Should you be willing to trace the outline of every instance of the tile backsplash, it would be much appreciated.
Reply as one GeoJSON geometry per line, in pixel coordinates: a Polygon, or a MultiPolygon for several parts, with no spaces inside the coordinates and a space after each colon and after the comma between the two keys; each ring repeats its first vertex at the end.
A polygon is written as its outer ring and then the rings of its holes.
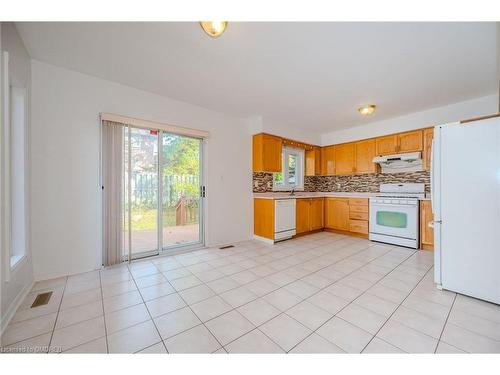
{"type": "MultiPolygon", "coordinates": [[[[417,172],[411,172],[388,174],[390,173],[380,173],[340,176],[306,176],[304,182],[304,191],[313,192],[319,191],[324,192],[378,192],[380,183],[425,183],[426,192],[430,192],[430,175],[428,171],[419,171],[417,172]]],[[[253,173],[253,193],[273,192],[273,173],[261,172],[253,173]]]]}
{"type": "Polygon", "coordinates": [[[265,172],[254,172],[253,175],[253,185],[252,185],[254,194],[255,193],[259,193],[272,192],[273,190],[273,173],[265,172]]]}

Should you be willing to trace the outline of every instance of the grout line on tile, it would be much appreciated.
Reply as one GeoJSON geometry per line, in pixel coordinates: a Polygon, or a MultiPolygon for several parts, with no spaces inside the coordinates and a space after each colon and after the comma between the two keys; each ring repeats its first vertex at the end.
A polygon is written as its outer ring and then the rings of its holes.
{"type": "MultiPolygon", "coordinates": [[[[399,303],[397,308],[392,312],[386,320],[369,341],[362,350],[361,352],[363,352],[366,348],[373,340],[386,324],[395,313],[402,305],[404,301],[408,298],[415,289],[423,280],[428,273],[432,270],[432,266],[431,266],[428,271],[424,274],[414,287],[410,290],[405,298],[399,303]]],[[[408,328],[425,335],[429,337],[432,337],[428,335],[413,328],[406,325],[404,325],[408,328]]],[[[391,345],[397,347],[397,346],[391,343],[391,345]]],[[[398,347],[398,349],[400,349],[404,351],[403,349],[398,347]]],[[[390,272],[390,273],[394,271],[394,270],[390,272]]]]}
{"type": "MultiPolygon", "coordinates": [[[[225,314],[238,309],[240,307],[252,302],[269,294],[274,292],[276,290],[272,291],[267,293],[261,296],[259,296],[251,301],[247,302],[247,303],[232,309],[216,316],[208,320],[207,322],[212,320],[217,318],[225,314]]],[[[340,259],[336,262],[332,263],[333,264],[337,263],[341,261],[357,254],[362,251],[367,249],[372,246],[374,246],[374,244],[367,244],[369,245],[365,248],[360,250],[353,254],[348,255],[340,259]]],[[[320,271],[320,270],[330,266],[331,264],[329,265],[321,268],[316,271],[315,271],[303,276],[304,277],[305,277],[313,273],[320,271]]],[[[298,280],[300,279],[298,279],[277,288],[276,291],[298,280]]],[[[276,317],[274,317],[260,324],[260,325],[255,328],[256,329],[271,320],[275,318],[276,317]]],[[[252,331],[254,330],[252,330],[226,344],[227,345],[252,331]]],[[[239,286],[228,290],[222,293],[224,293],[228,291],[233,290],[243,285],[250,284],[248,283],[240,285],[239,286]]],[[[282,269],[284,270],[277,271],[271,274],[266,276],[267,277],[274,274],[281,272],[282,272],[286,269],[282,269]]],[[[209,332],[213,335],[211,331],[209,329],[205,324],[206,322],[202,322],[202,323],[209,332]]],[[[289,308],[291,308],[304,301],[306,299],[304,299],[299,302],[291,307],[289,308]]],[[[191,311],[201,320],[191,308],[189,304],[186,306],[190,307],[191,311]]],[[[272,341],[274,342],[274,341],[263,332],[259,330],[260,331],[267,337],[272,341]]],[[[277,344],[282,350],[286,352],[280,345],[275,342],[276,346],[277,344]]],[[[220,345],[221,344],[218,339],[214,336],[214,337],[220,345]]],[[[332,283],[325,287],[326,288],[331,285],[337,281],[332,282],[332,283]]],[[[215,291],[214,291],[218,297],[219,296],[221,295],[215,291]]],[[[226,275],[220,278],[228,277],[231,275],[226,275]]],[[[381,256],[385,255],[385,254],[391,250],[389,250],[385,253],[380,255],[381,256]]],[[[253,267],[253,268],[261,266],[263,264],[259,264],[258,266],[253,267]]],[[[294,267],[295,266],[291,266],[286,268],[287,269],[294,267]]],[[[345,247],[349,246],[349,244],[347,244],[343,247],[345,247]]],[[[211,289],[205,282],[204,284],[211,289]]],[[[184,300],[180,294],[179,297],[184,300]]],[[[303,324],[297,321],[299,324],[303,325],[303,324]]],[[[280,314],[286,312],[281,312],[280,314]]],[[[253,325],[252,321],[250,323],[253,325]]],[[[292,319],[296,321],[296,320],[292,318],[292,319]]],[[[293,256],[293,253],[292,255],[289,256],[293,256]]],[[[223,347],[222,344],[221,347],[223,347]]],[[[223,267],[225,266],[220,266],[223,267]]]]}
{"type": "Polygon", "coordinates": [[[440,342],[441,342],[441,338],[448,323],[448,320],[451,314],[453,307],[454,307],[457,296],[457,294],[455,294],[452,303],[450,307],[444,323],[439,336],[438,341],[435,348],[434,353],[436,353],[438,347],[440,342]]]}
{"type": "MultiPolygon", "coordinates": [[[[358,241],[351,241],[349,237],[343,236],[336,236],[332,238],[325,236],[318,236],[308,241],[297,241],[293,243],[291,241],[289,246],[272,247],[265,246],[261,244],[256,244],[255,246],[251,246],[247,247],[243,245],[236,249],[232,252],[223,254],[217,253],[210,253],[208,248],[205,253],[199,253],[191,255],[190,253],[182,254],[187,256],[182,257],[182,259],[185,259],[197,256],[212,255],[209,260],[207,256],[204,260],[191,264],[185,265],[178,260],[175,256],[165,256],[165,258],[172,257],[172,260],[174,260],[180,265],[177,269],[183,268],[189,270],[194,276],[198,277],[197,275],[205,271],[201,271],[196,273],[191,272],[192,271],[188,268],[192,265],[201,264],[207,264],[211,266],[211,268],[206,270],[207,271],[220,269],[219,268],[231,265],[237,265],[242,262],[249,260],[255,260],[258,264],[252,267],[243,267],[244,269],[240,271],[232,273],[228,275],[224,274],[224,275],[213,280],[206,282],[202,281],[202,283],[193,287],[193,288],[200,285],[204,285],[210,288],[207,284],[210,282],[221,279],[227,277],[232,278],[233,275],[244,271],[249,271],[253,273],[252,269],[263,266],[267,266],[272,268],[273,272],[263,277],[259,276],[261,278],[267,279],[273,275],[285,272],[296,267],[301,267],[306,263],[312,261],[317,260],[327,255],[332,251],[341,250],[347,248],[352,245],[358,243],[358,241]],[[275,268],[270,265],[272,263],[281,261],[285,261],[301,255],[300,262],[293,262],[293,264],[287,263],[288,267],[280,269],[275,268]],[[229,259],[229,264],[217,267],[213,267],[209,262],[218,259],[222,259],[234,256],[236,257],[229,259]],[[327,251],[324,247],[334,244],[341,245],[327,251]],[[272,257],[271,253],[273,250],[280,253],[280,257],[272,257]],[[267,258],[265,261],[257,261],[256,259],[261,257],[265,257],[270,255],[272,259],[267,258]],[[304,256],[310,251],[315,249],[319,249],[311,256],[304,256]],[[291,250],[288,255],[284,255],[287,251],[287,250],[291,248],[291,250]],[[259,250],[263,250],[261,252],[256,254],[259,250]],[[251,255],[247,254],[247,252],[251,252],[251,255]],[[342,242],[343,241],[345,242],[338,244],[338,242],[342,242]],[[242,257],[237,257],[238,254],[242,257]]],[[[343,251],[340,257],[334,261],[332,261],[323,267],[311,271],[305,267],[304,270],[308,272],[301,277],[297,278],[294,277],[294,280],[289,283],[282,285],[281,286],[277,285],[277,290],[284,288],[290,284],[303,279],[308,276],[316,274],[323,269],[331,266],[335,264],[349,259],[364,251],[368,250],[371,246],[375,246],[378,244],[367,242],[363,248],[351,250],[343,251]],[[351,253],[350,251],[355,251],[351,253]]],[[[350,272],[339,279],[331,282],[323,288],[319,288],[317,291],[306,298],[301,299],[299,302],[286,310],[279,313],[285,313],[288,317],[287,311],[302,302],[332,285],[337,283],[368,264],[398,248],[399,247],[387,246],[387,251],[368,261],[365,259],[361,259],[359,260],[362,265],[356,268],[350,272]]],[[[405,259],[395,266],[389,266],[392,268],[390,272],[384,275],[376,282],[371,286],[367,290],[371,288],[389,275],[393,272],[403,263],[415,253],[415,251],[405,259]]],[[[123,268],[130,276],[134,282],[137,288],[137,286],[136,280],[127,265],[123,268]]],[[[243,306],[267,295],[274,292],[274,290],[261,296],[257,296],[254,300],[249,301],[242,305],[243,306]]],[[[158,271],[158,264],[153,261],[148,261],[145,267],[150,266],[154,266],[158,271]]],[[[237,282],[238,285],[234,288],[229,289],[228,291],[235,289],[253,282],[253,281],[241,284],[240,282],[237,282]]],[[[101,291],[101,303],[104,299],[102,293],[102,282],[101,275],[100,273],[101,291]]],[[[140,295],[144,305],[146,305],[140,289],[136,288],[140,295]]],[[[223,313],[224,314],[237,309],[242,306],[239,306],[223,313]]],[[[176,290],[174,293],[178,294],[182,300],[184,300],[176,290]]],[[[220,295],[224,293],[218,293],[214,291],[216,295],[220,296],[220,295]]],[[[150,316],[154,324],[154,320],[148,310],[150,316]]],[[[246,333],[247,334],[258,328],[254,328],[254,329],[246,333]]],[[[267,322],[260,323],[259,327],[267,322]]],[[[166,281],[170,286],[170,282],[168,280],[164,280],[166,281]]],[[[352,303],[357,299],[355,299],[348,304],[348,305],[352,303]]],[[[151,300],[154,300],[162,297],[158,297],[151,300]]],[[[191,289],[192,288],[187,288],[183,290],[191,289]]],[[[164,276],[163,272],[159,272],[164,276]]],[[[362,294],[366,293],[366,290],[362,293],[362,294]]],[[[109,283],[110,286],[114,283],[109,283]]],[[[274,318],[269,319],[268,321],[274,319],[274,318]]],[[[117,283],[123,281],[116,281],[117,283]]],[[[191,305],[185,304],[189,307],[191,305]]],[[[303,325],[302,323],[298,322],[299,324],[303,325]]],[[[289,317],[295,320],[296,321],[293,317],[289,317]]],[[[269,339],[274,342],[270,337],[269,339]]],[[[219,344],[221,343],[216,339],[219,344]]],[[[128,306],[122,309],[130,307],[128,306]]],[[[123,310],[119,309],[115,311],[123,310]]],[[[158,330],[155,323],[156,328],[158,332],[158,330]]],[[[205,325],[203,322],[201,324],[205,325]]],[[[212,296],[207,298],[214,297],[212,296]]],[[[341,311],[341,309],[337,314],[341,311]]],[[[215,319],[216,317],[212,318],[215,319]]],[[[238,338],[234,339],[237,340],[238,338]]]]}
{"type": "MultiPolygon", "coordinates": [[[[51,335],[48,346],[48,352],[50,352],[51,348],[52,341],[56,327],[58,318],[59,318],[59,314],[63,300],[66,288],[68,281],[68,277],[66,277],[65,284],[63,289],[56,316],[51,334],[51,335]]],[[[61,347],[61,352],[63,351],[61,347]]]]}
{"type": "MultiPolygon", "coordinates": [[[[180,294],[178,294],[181,299],[183,300],[186,305],[196,317],[200,320],[201,324],[200,324],[196,326],[197,328],[199,325],[203,325],[206,330],[208,331],[221,347],[223,347],[223,345],[221,343],[208,327],[204,324],[206,323],[201,319],[200,318],[192,308],[191,305],[188,304],[180,294]]],[[[233,311],[231,310],[217,316],[220,316],[228,312],[233,311]]],[[[194,328],[196,328],[194,327],[192,327],[187,330],[194,328]]],[[[170,336],[172,337],[176,336],[175,334],[174,336],[170,336]]],[[[165,348],[166,346],[164,342],[165,348]]],[[[209,321],[212,320],[211,318],[209,321]]],[[[187,331],[186,329],[184,332],[187,331]]],[[[219,347],[217,350],[220,349],[219,347]]]]}
{"type": "MultiPolygon", "coordinates": [[[[317,291],[314,295],[334,284],[344,279],[365,266],[378,259],[390,252],[392,250],[388,250],[388,251],[380,255],[359,267],[353,270],[349,273],[345,275],[341,278],[335,281],[331,284],[317,291]]],[[[307,338],[315,333],[323,326],[329,322],[348,306],[352,304],[359,296],[358,296],[337,312],[330,318],[314,330],[302,340],[289,350],[292,350],[303,341],[307,339],[307,338]]],[[[414,252],[407,257],[403,260],[392,270],[387,274],[384,278],[400,265],[402,264],[412,256],[416,253],[414,252]]],[[[381,281],[383,278],[376,282],[361,294],[360,296],[364,294],[370,289],[381,281]]],[[[364,250],[368,249],[369,247],[366,248],[350,256],[353,256],[364,250]]],[[[354,326],[356,327],[370,334],[372,334],[355,325],[354,326]]],[[[352,323],[347,322],[352,325],[352,323]]],[[[343,260],[347,258],[343,258],[343,260]]]]}
{"type": "MultiPolygon", "coordinates": [[[[156,324],[143,297],[138,288],[136,280],[130,269],[130,265],[127,265],[129,271],[131,275],[136,287],[143,304],[147,311],[150,317],[150,319],[155,328],[160,339],[159,343],[160,342],[162,342],[163,346],[168,354],[168,349],[167,349],[165,344],[162,339],[160,332],[156,324]]],[[[139,351],[144,349],[144,348],[137,350],[139,351]]],[[[145,322],[140,322],[142,323],[137,323],[140,324],[145,322]]],[[[156,268],[157,268],[155,264],[154,266],[156,268]]],[[[154,344],[152,345],[154,345],[158,343],[158,342],[154,344]]],[[[171,287],[169,282],[167,281],[171,287]]],[[[129,328],[131,327],[126,327],[129,328]]]]}
{"type": "Polygon", "coordinates": [[[101,291],[101,303],[103,316],[104,324],[105,341],[106,345],[106,352],[109,353],[108,337],[107,330],[106,319],[106,315],[104,309],[104,297],[103,293],[102,286],[101,272],[99,270],[99,280],[101,291]]]}

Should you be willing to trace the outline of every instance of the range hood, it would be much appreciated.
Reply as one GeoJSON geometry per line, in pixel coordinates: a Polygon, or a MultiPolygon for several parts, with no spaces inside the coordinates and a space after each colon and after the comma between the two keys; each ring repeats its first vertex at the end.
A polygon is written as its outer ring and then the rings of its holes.
{"type": "Polygon", "coordinates": [[[399,173],[406,172],[423,171],[421,152],[414,152],[412,153],[406,153],[389,155],[381,156],[376,156],[373,160],[374,163],[378,163],[381,167],[381,173],[399,173]]]}

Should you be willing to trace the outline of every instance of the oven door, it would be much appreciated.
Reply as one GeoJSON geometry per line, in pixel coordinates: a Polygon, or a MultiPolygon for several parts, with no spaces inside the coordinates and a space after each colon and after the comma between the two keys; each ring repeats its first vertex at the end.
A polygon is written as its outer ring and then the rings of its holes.
{"type": "Polygon", "coordinates": [[[418,233],[418,204],[400,204],[378,203],[370,202],[370,218],[369,225],[370,233],[392,236],[413,240],[417,239],[418,233]]]}

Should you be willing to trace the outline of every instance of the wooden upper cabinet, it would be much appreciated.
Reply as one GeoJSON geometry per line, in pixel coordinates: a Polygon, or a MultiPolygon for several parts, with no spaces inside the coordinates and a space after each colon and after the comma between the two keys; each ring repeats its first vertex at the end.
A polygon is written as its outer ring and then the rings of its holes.
{"type": "Polygon", "coordinates": [[[321,148],[314,145],[313,149],[305,151],[305,165],[306,163],[305,172],[305,176],[313,176],[322,174],[321,155],[321,148]]]}
{"type": "Polygon", "coordinates": [[[282,167],[282,139],[279,137],[261,133],[263,134],[257,134],[253,136],[253,172],[280,172],[282,167]]]}
{"type": "Polygon", "coordinates": [[[387,136],[379,137],[375,139],[376,143],[376,155],[382,155],[395,154],[397,151],[398,138],[397,135],[391,135],[387,136]]]}
{"type": "Polygon", "coordinates": [[[321,174],[324,175],[334,175],[335,171],[334,146],[327,146],[321,148],[321,174]]]}
{"type": "Polygon", "coordinates": [[[398,153],[411,152],[422,151],[423,147],[423,130],[418,130],[416,131],[407,132],[398,134],[398,144],[397,151],[398,153]]]}
{"type": "Polygon", "coordinates": [[[304,199],[296,199],[296,234],[304,233],[310,231],[310,207],[311,209],[310,199],[302,198],[304,199]]]}
{"type": "Polygon", "coordinates": [[[349,205],[348,198],[325,198],[325,227],[328,228],[340,230],[349,230],[349,205]]]}
{"type": "Polygon", "coordinates": [[[421,248],[428,250],[433,250],[434,242],[434,232],[433,228],[429,227],[429,223],[433,220],[433,216],[431,202],[430,200],[422,200],[420,203],[420,228],[421,248]]]}
{"type": "Polygon", "coordinates": [[[367,139],[369,140],[360,141],[355,143],[355,173],[376,173],[378,170],[378,165],[375,163],[373,163],[373,159],[376,155],[376,139],[367,139]]]}
{"type": "Polygon", "coordinates": [[[335,162],[334,175],[345,175],[352,174],[355,169],[355,143],[344,143],[346,144],[334,145],[334,158],[335,162]]]}
{"type": "Polygon", "coordinates": [[[422,151],[423,147],[423,134],[422,130],[408,132],[390,135],[376,138],[376,155],[384,155],[402,153],[411,152],[422,151]]]}
{"type": "Polygon", "coordinates": [[[422,154],[423,162],[423,166],[424,170],[429,171],[430,171],[431,165],[430,166],[431,160],[430,161],[431,155],[432,142],[434,133],[434,128],[428,128],[423,130],[423,156],[422,154]]]}
{"type": "Polygon", "coordinates": [[[310,201],[311,205],[310,206],[310,230],[318,230],[324,228],[324,198],[312,198],[310,201]]]}

